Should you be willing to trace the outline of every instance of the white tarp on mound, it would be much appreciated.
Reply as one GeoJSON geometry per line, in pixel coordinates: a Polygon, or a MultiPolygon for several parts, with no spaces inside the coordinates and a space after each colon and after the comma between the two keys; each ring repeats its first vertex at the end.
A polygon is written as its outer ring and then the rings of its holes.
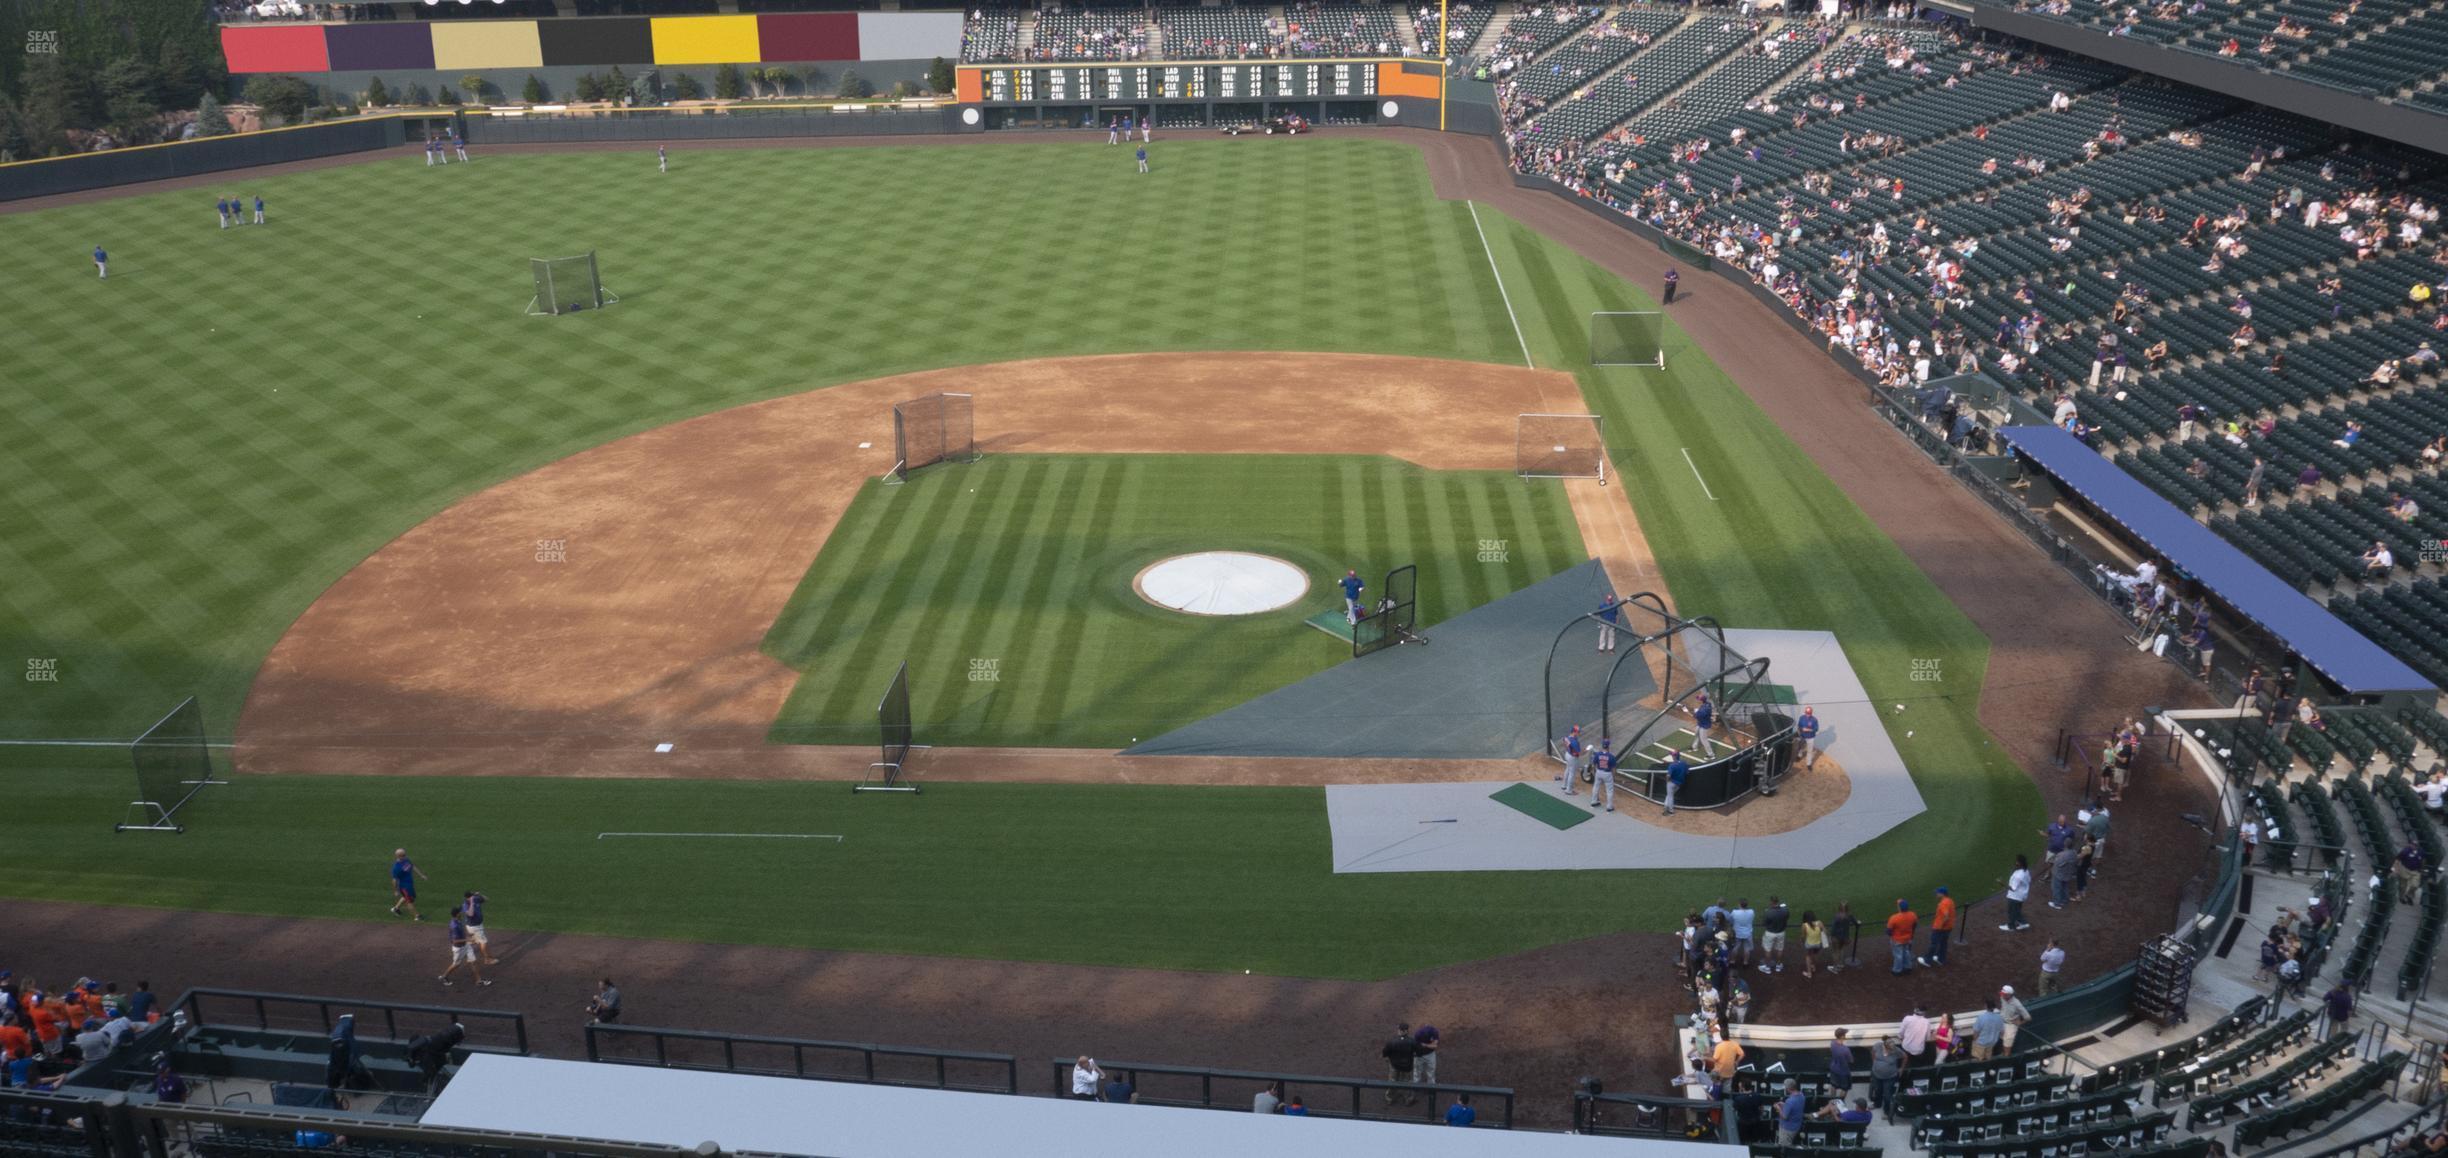
{"type": "Polygon", "coordinates": [[[970,1154],[1012,1158],[1342,1158],[1369,1153],[1399,1153],[1405,1158],[1705,1158],[1721,1148],[1704,1144],[1260,1115],[1242,1112],[1080,1102],[1044,1097],[962,1093],[573,1061],[476,1055],[422,1117],[426,1124],[689,1146],[711,1140],[727,1151],[747,1150],[846,1158],[940,1158],[970,1154]]]}

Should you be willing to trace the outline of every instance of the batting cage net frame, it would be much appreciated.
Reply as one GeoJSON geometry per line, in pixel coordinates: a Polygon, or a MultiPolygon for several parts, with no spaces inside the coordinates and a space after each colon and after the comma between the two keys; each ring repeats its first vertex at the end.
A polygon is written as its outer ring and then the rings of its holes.
{"type": "Polygon", "coordinates": [[[1352,655],[1356,658],[1406,643],[1426,644],[1428,640],[1416,633],[1417,575],[1416,565],[1403,565],[1388,572],[1378,600],[1368,612],[1352,624],[1352,655]]]}
{"type": "Polygon", "coordinates": [[[1596,478],[1603,486],[1607,477],[1607,459],[1602,415],[1525,413],[1517,415],[1517,475],[1522,478],[1596,478]]]}
{"type": "Polygon", "coordinates": [[[1594,311],[1590,316],[1589,346],[1591,365],[1596,366],[1663,368],[1665,363],[1663,343],[1663,315],[1658,311],[1594,311]]]}
{"type": "Polygon", "coordinates": [[[594,250],[572,257],[530,259],[535,293],[525,313],[531,316],[551,316],[587,309],[600,309],[619,302],[620,298],[602,285],[594,250]]]}
{"type": "MultiPolygon", "coordinates": [[[[1564,739],[1577,727],[1588,752],[1606,743],[1616,755],[1617,789],[1645,799],[1663,801],[1669,752],[1680,751],[1691,772],[1676,808],[1726,808],[1755,792],[1773,795],[1794,743],[1794,718],[1765,703],[1776,695],[1768,682],[1769,660],[1742,655],[1726,644],[1723,628],[1712,619],[1677,616],[1658,594],[1641,592],[1616,603],[1613,623],[1595,611],[1573,618],[1558,631],[1547,663],[1544,689],[1549,759],[1568,764],[1564,739]],[[1714,727],[1705,747],[1697,739],[1696,709],[1704,693],[1712,704],[1714,727]]],[[[1586,765],[1573,770],[1586,777],[1586,765]]]]}
{"type": "Polygon", "coordinates": [[[941,462],[975,462],[979,456],[974,429],[974,395],[940,392],[894,405],[893,410],[895,462],[886,479],[891,483],[905,482],[910,472],[941,462]]]}
{"type": "Polygon", "coordinates": [[[879,702],[880,760],[870,765],[868,776],[854,787],[854,791],[919,792],[917,785],[903,782],[903,774],[910,752],[927,746],[914,744],[914,726],[909,688],[908,663],[903,661],[879,702]]]}
{"type": "Polygon", "coordinates": [[[183,832],[183,826],[175,820],[176,814],[206,785],[228,783],[214,775],[204,720],[198,700],[191,695],[130,743],[136,786],[136,798],[130,802],[121,822],[114,826],[114,831],[148,831],[183,832]]]}

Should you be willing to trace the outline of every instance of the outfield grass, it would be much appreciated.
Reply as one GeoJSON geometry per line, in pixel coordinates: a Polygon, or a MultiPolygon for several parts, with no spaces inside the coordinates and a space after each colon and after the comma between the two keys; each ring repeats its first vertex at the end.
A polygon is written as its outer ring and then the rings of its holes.
{"type": "Polygon", "coordinates": [[[1335,581],[1356,568],[1374,589],[1391,566],[1418,565],[1421,623],[1435,623],[1539,581],[1588,558],[1560,485],[1526,486],[1509,472],[1430,471],[1392,458],[1234,455],[1013,456],[917,473],[908,485],[869,484],[856,499],[764,642],[765,650],[803,673],[772,734],[776,740],[818,743],[867,742],[874,732],[877,695],[906,657],[919,734],[928,744],[1127,747],[1351,659],[1350,647],[1301,621],[1343,605],[1335,581]],[[1201,550],[1248,550],[1288,559],[1309,573],[1306,598],[1274,613],[1228,618],[1184,615],[1148,605],[1130,586],[1141,568],[1172,555],[1201,550]],[[1478,560],[1480,539],[1507,540],[1504,562],[1478,560]]]}
{"type": "Polygon", "coordinates": [[[200,694],[215,731],[227,734],[258,662],[317,594],[386,541],[475,489],[619,436],[743,402],[881,374],[1038,356],[1247,348],[1379,352],[1510,362],[1514,342],[1465,206],[1434,201],[1416,151],[1385,142],[1185,141],[1158,147],[1159,177],[1098,140],[978,148],[678,151],[671,174],[656,174],[651,152],[498,156],[429,171],[415,155],[306,173],[233,177],[228,191],[265,196],[271,225],[221,230],[204,222],[205,188],[0,217],[0,309],[10,341],[0,385],[13,465],[0,508],[0,648],[14,693],[0,712],[0,738],[129,738],[186,695],[200,694]],[[528,318],[529,258],[594,250],[621,305],[595,316],[528,318]],[[58,659],[57,683],[18,684],[25,658],[58,659]],[[98,281],[86,254],[98,243],[110,250],[112,277],[98,281]]]}
{"type": "MultiPolygon", "coordinates": [[[[1025,356],[1193,348],[1307,348],[1519,360],[1514,334],[1464,205],[1434,203],[1416,153],[1387,143],[1180,142],[1144,180],[1099,145],[693,153],[660,182],[642,155],[563,154],[498,158],[426,173],[413,159],[260,180],[276,225],[221,233],[201,224],[201,191],[0,218],[0,243],[30,272],[0,285],[17,344],[0,387],[22,466],[0,504],[0,653],[62,659],[60,684],[25,684],[0,714],[0,736],[126,735],[196,690],[224,732],[256,663],[315,594],[374,547],[476,487],[615,436],[756,397],[899,371],[1025,356]],[[624,304],[598,316],[526,319],[523,257],[595,247],[624,304]],[[413,180],[418,201],[475,207],[446,223],[393,210],[413,180]],[[121,274],[98,284],[81,255],[100,240],[121,274]]],[[[1978,896],[2040,819],[2036,793],[1974,720],[1987,644],[1967,619],[1706,359],[1681,345],[1665,372],[1578,369],[1679,607],[1743,626],[1836,629],[1871,695],[1911,707],[1891,729],[1932,810],[1820,873],[1330,874],[1321,795],[1313,790],[940,786],[917,800],[856,799],[836,785],[267,778],[209,790],[186,837],[110,836],[128,785],[123,751],[0,748],[9,776],[0,890],[27,897],[380,919],[383,854],[405,842],[444,888],[480,886],[500,897],[505,927],[1332,976],[1377,976],[1626,928],[1660,929],[1692,901],[1727,890],[1876,908],[1943,883],[1978,896]],[[840,831],[849,841],[615,847],[592,833],[619,827],[840,831]],[[1938,691],[1910,679],[1913,660],[1942,669],[1938,691]],[[1083,863],[1117,887],[1080,890],[1083,863]]],[[[1646,307],[1646,296],[1496,214],[1480,214],[1540,366],[1579,367],[1589,310],[1646,307]]]]}

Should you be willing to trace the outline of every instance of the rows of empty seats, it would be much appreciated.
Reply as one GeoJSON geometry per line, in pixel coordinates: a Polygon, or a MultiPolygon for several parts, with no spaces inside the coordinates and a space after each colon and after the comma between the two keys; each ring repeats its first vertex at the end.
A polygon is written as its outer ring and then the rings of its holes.
{"type": "Polygon", "coordinates": [[[2433,8],[2413,13],[2404,23],[2376,30],[2363,39],[2343,41],[2324,54],[2297,63],[2289,74],[2368,93],[2390,93],[2441,72],[2448,59],[2448,14],[2433,8]]]}
{"type": "Polygon", "coordinates": [[[1163,32],[1165,53],[1171,59],[1233,59],[1271,56],[1275,38],[1263,9],[1234,7],[1157,8],[1154,19],[1163,32]]]}
{"type": "Polygon", "coordinates": [[[1561,43],[1577,31],[1599,19],[1606,10],[1598,5],[1569,4],[1535,7],[1519,12],[1506,24],[1481,63],[1500,74],[1508,74],[1532,58],[1561,43]]]}
{"type": "Polygon", "coordinates": [[[1282,43],[1287,55],[1307,57],[1394,55],[1404,46],[1393,9],[1378,3],[1322,2],[1306,1],[1285,5],[1285,25],[1282,43]]]}
{"type": "Polygon", "coordinates": [[[1115,61],[1140,59],[1146,55],[1147,21],[1143,10],[1116,8],[1066,8],[1058,10],[1040,10],[1036,19],[1032,59],[1045,60],[1115,61]]]}
{"type": "Polygon", "coordinates": [[[982,8],[972,10],[963,26],[962,59],[966,62],[1010,61],[1017,57],[1022,10],[1010,8],[982,8]]]}
{"type": "Polygon", "coordinates": [[[1411,13],[1415,38],[1426,55],[1438,55],[1437,46],[1440,27],[1444,32],[1448,47],[1446,53],[1457,58],[1466,56],[1491,22],[1495,12],[1495,4],[1490,0],[1480,4],[1456,3],[1447,5],[1441,13],[1437,6],[1424,6],[1411,13]]]}
{"type": "Polygon", "coordinates": [[[1736,112],[1747,102],[1805,62],[1821,47],[1818,38],[1799,26],[1790,26],[1746,47],[1664,104],[1652,107],[1626,125],[1627,135],[1642,138],[1670,138],[1687,132],[1701,124],[1736,112]]]}
{"type": "MultiPolygon", "coordinates": [[[[1594,80],[1618,64],[1649,47],[1654,37],[1683,19],[1683,12],[1637,5],[1625,8],[1587,33],[1574,38],[1518,71],[1513,79],[1520,93],[1533,101],[1545,103],[1594,80]]],[[[1600,89],[1612,90],[1622,84],[1623,76],[1611,77],[1600,89]]]]}

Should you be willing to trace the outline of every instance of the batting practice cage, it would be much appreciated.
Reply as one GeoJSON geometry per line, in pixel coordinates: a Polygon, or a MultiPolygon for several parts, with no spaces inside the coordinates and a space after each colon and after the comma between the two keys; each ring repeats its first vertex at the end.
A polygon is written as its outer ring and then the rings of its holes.
{"type": "Polygon", "coordinates": [[[1628,312],[1593,312],[1590,317],[1589,347],[1592,365],[1662,368],[1664,363],[1662,315],[1654,310],[1628,312]]]}
{"type": "MultiPolygon", "coordinates": [[[[1545,700],[1550,759],[1566,760],[1564,738],[1577,726],[1585,748],[1593,752],[1604,742],[1616,755],[1617,788],[1654,801],[1664,799],[1668,761],[1680,753],[1690,771],[1674,802],[1677,808],[1712,808],[1733,804],[1755,791],[1771,794],[1790,762],[1795,721],[1777,705],[1791,702],[1791,692],[1767,683],[1768,659],[1744,657],[1726,645],[1723,630],[1711,619],[1677,617],[1655,593],[1639,593],[1620,601],[1613,624],[1594,611],[1574,618],[1559,629],[1546,666],[1545,700]],[[1714,725],[1706,742],[1698,734],[1696,712],[1704,695],[1711,704],[1714,725]]],[[[1586,753],[1579,772],[1588,773],[1586,753]]]]}
{"type": "Polygon", "coordinates": [[[978,456],[974,427],[974,395],[960,393],[937,393],[898,404],[892,408],[896,459],[887,481],[904,482],[911,471],[942,462],[973,462],[978,456]]]}
{"type": "Polygon", "coordinates": [[[1351,627],[1354,658],[1405,643],[1428,643],[1426,639],[1416,634],[1416,565],[1405,565],[1388,572],[1378,602],[1351,627]]]}
{"type": "Polygon", "coordinates": [[[526,311],[530,315],[557,315],[587,309],[599,309],[619,301],[618,297],[603,286],[599,275],[594,250],[574,257],[530,259],[534,283],[534,296],[526,311]]]}
{"type": "Polygon", "coordinates": [[[1602,416],[1591,414],[1521,414],[1517,416],[1517,474],[1523,478],[1595,478],[1604,483],[1607,469],[1602,416]]]}
{"type": "Polygon", "coordinates": [[[910,752],[918,746],[913,743],[914,729],[906,660],[898,668],[879,705],[878,716],[880,731],[880,760],[871,765],[868,777],[855,787],[854,791],[887,791],[917,793],[918,787],[902,782],[904,768],[910,752]]]}
{"type": "Polygon", "coordinates": [[[137,797],[131,801],[121,823],[114,825],[114,831],[150,831],[183,832],[183,826],[173,818],[204,785],[226,782],[214,778],[203,718],[197,699],[189,697],[136,739],[131,745],[137,797]]]}

